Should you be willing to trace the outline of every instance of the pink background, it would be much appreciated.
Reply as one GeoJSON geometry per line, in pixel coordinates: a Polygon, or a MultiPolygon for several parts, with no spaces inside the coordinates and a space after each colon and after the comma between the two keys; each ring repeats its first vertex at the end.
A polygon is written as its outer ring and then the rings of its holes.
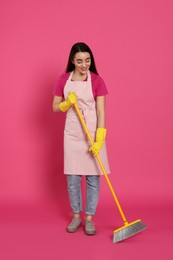
{"type": "MultiPolygon", "coordinates": [[[[8,224],[8,215],[10,225],[18,227],[18,220],[37,224],[37,217],[44,215],[46,206],[54,216],[45,215],[44,219],[52,221],[56,227],[57,221],[62,221],[61,230],[63,236],[69,235],[63,233],[66,222],[63,217],[69,209],[65,178],[63,174],[63,131],[65,115],[52,113],[53,88],[58,77],[65,69],[71,45],[78,41],[84,41],[90,46],[94,54],[99,73],[106,82],[109,92],[107,99],[107,142],[111,172],[111,180],[127,212],[132,218],[143,217],[147,225],[154,226],[157,233],[156,216],[159,225],[163,225],[167,216],[170,224],[170,216],[173,212],[172,204],[173,192],[172,186],[173,178],[173,166],[172,162],[173,154],[173,75],[173,20],[172,15],[173,5],[171,0],[131,0],[85,1],[27,0],[6,0],[0,2],[1,40],[0,54],[1,66],[0,109],[1,113],[0,144],[0,187],[1,217],[5,222],[4,234],[8,242],[4,244],[4,249],[10,245],[7,233],[12,232],[8,224]],[[27,214],[30,206],[33,213],[27,214]]],[[[114,205],[104,178],[102,178],[102,190],[98,213],[98,222],[103,223],[102,218],[106,219],[106,208],[109,212],[110,220],[114,222],[112,218],[114,205]]],[[[122,247],[119,257],[124,258],[123,250],[127,250],[130,258],[137,259],[143,259],[139,255],[133,256],[132,249],[122,247]]],[[[152,237],[154,242],[156,234],[151,227],[145,234],[143,243],[152,237]]],[[[108,259],[115,259],[116,254],[109,247],[116,249],[109,240],[106,249],[110,254],[108,259]]],[[[20,254],[16,249],[16,259],[22,259],[27,251],[27,247],[20,254]]],[[[8,251],[3,250],[1,259],[8,259],[8,251]]],[[[56,258],[60,253],[54,250],[50,259],[56,258]]],[[[99,250],[95,254],[99,257],[91,259],[102,259],[99,250]]],[[[157,254],[157,247],[152,246],[152,251],[157,254]]],[[[41,244],[37,252],[41,254],[42,248],[41,244]]],[[[70,237],[68,246],[73,242],[70,237]]],[[[169,230],[173,231],[173,226],[169,226],[169,230]]],[[[54,238],[60,232],[58,228],[54,238]]],[[[93,237],[93,241],[97,242],[97,238],[93,237]]],[[[157,259],[162,255],[158,252],[157,259]]],[[[142,239],[142,235],[135,242],[142,239]]],[[[164,231],[167,227],[161,226],[164,231]]],[[[37,237],[33,232],[32,237],[37,237]]],[[[40,241],[48,245],[46,241],[40,241]]],[[[32,255],[29,259],[35,259],[32,255]]]]}

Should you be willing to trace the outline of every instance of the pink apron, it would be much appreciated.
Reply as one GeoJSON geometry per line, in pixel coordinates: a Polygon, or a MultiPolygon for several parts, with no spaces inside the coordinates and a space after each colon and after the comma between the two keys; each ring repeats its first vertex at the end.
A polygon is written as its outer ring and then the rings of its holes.
{"type": "MultiPolygon", "coordinates": [[[[64,133],[64,174],[87,175],[97,175],[102,174],[100,167],[96,159],[89,151],[90,144],[85,134],[75,110],[73,106],[67,111],[64,133]]],[[[71,81],[73,73],[72,71],[68,79],[64,88],[64,94],[65,100],[68,96],[69,92],[75,92],[77,96],[77,102],[80,110],[84,118],[86,124],[93,140],[95,140],[95,134],[97,126],[97,118],[96,114],[95,101],[93,96],[90,71],[88,71],[87,81],[71,81]]],[[[106,145],[105,142],[99,154],[101,158],[107,173],[109,173],[109,166],[106,149],[106,145]]]]}

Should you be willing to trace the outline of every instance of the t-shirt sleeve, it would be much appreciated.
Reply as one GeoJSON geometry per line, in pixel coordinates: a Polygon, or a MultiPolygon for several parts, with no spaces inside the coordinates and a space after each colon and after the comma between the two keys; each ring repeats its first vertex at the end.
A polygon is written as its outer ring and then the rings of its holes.
{"type": "Polygon", "coordinates": [[[64,87],[68,78],[68,74],[66,73],[65,73],[61,75],[58,79],[55,85],[53,93],[56,97],[57,96],[64,97],[64,87]]]}
{"type": "Polygon", "coordinates": [[[108,94],[108,91],[106,85],[104,81],[100,76],[96,75],[92,75],[93,77],[93,84],[92,82],[93,92],[94,98],[96,98],[98,96],[103,96],[108,94]]]}
{"type": "Polygon", "coordinates": [[[104,81],[100,76],[98,79],[96,91],[96,96],[103,96],[108,94],[108,91],[104,81]]]}

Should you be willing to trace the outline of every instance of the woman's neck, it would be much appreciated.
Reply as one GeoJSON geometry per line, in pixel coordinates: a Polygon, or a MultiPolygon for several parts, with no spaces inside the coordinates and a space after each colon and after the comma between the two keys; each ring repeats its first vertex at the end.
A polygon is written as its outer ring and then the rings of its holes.
{"type": "Polygon", "coordinates": [[[81,73],[74,71],[72,76],[72,80],[77,81],[84,81],[87,77],[87,73],[83,74],[79,74],[81,73]]]}

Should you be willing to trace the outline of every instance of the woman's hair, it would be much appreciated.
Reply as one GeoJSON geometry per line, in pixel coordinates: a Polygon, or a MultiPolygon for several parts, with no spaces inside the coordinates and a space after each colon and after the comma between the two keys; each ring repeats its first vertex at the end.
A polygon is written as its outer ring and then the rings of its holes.
{"type": "Polygon", "coordinates": [[[76,53],[79,52],[86,52],[90,53],[91,60],[91,64],[89,70],[94,73],[98,75],[98,74],[95,63],[93,54],[91,50],[86,44],[82,42],[77,42],[79,43],[75,43],[72,47],[70,52],[68,61],[66,69],[66,72],[70,72],[74,70],[75,66],[72,62],[76,53]]]}

